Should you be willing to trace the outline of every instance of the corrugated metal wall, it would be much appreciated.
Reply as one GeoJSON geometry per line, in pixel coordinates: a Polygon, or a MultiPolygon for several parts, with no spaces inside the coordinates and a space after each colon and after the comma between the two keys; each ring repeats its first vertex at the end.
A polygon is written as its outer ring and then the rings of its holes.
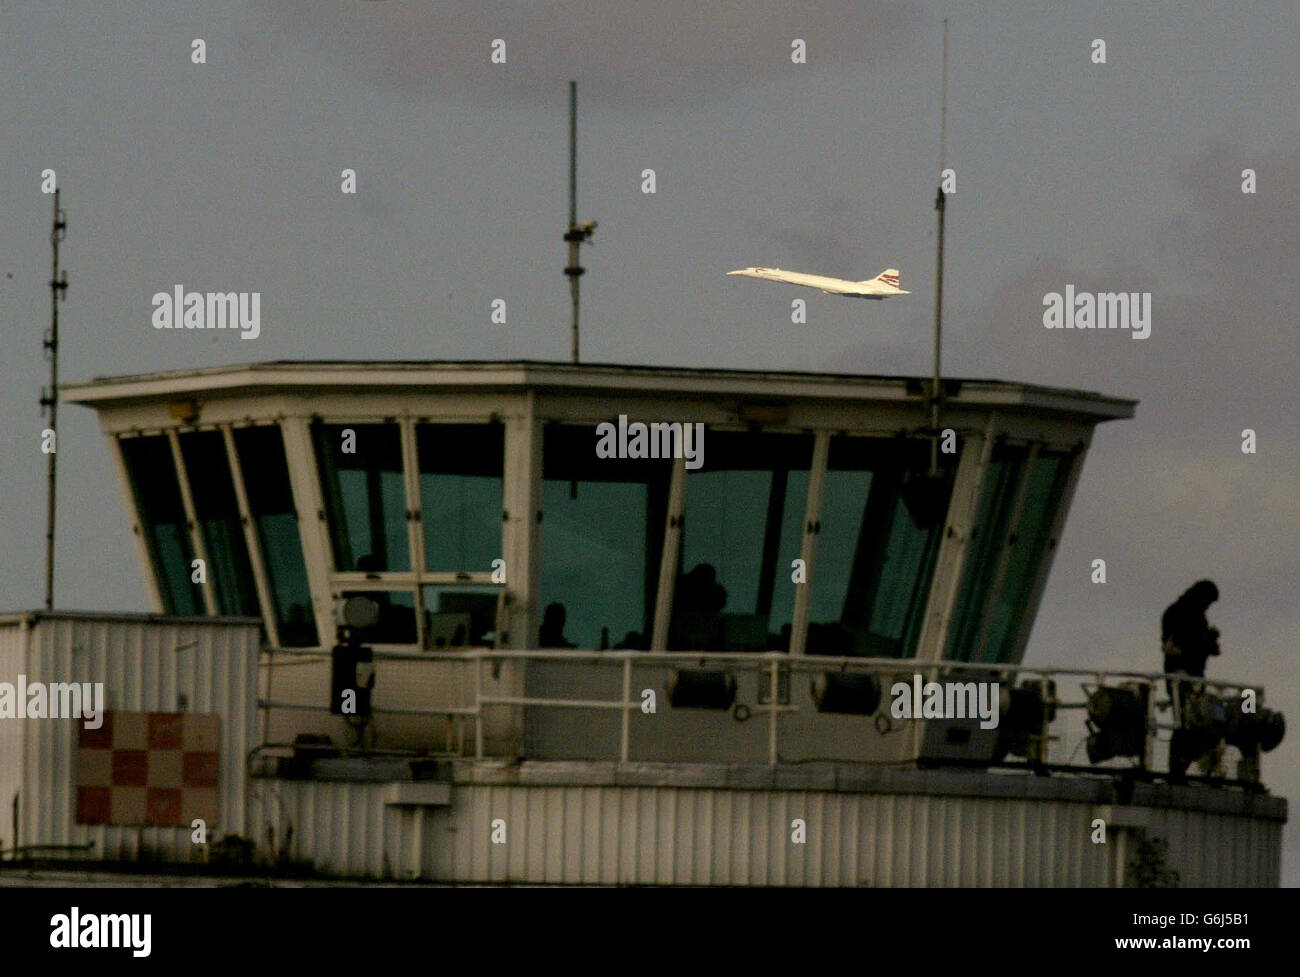
{"type": "Polygon", "coordinates": [[[1160,812],[1160,822],[1147,832],[1168,841],[1168,866],[1178,872],[1181,886],[1198,885],[1233,887],[1277,887],[1280,883],[1280,858],[1283,823],[1254,818],[1228,816],[1197,811],[1167,810],[1160,812]]]}
{"type": "MultiPolygon", "coordinates": [[[[25,663],[16,668],[14,658],[0,658],[9,674],[0,675],[0,681],[14,681],[20,671],[32,682],[104,682],[106,710],[180,712],[180,696],[187,698],[186,711],[219,713],[221,717],[220,825],[209,827],[209,843],[228,833],[243,834],[246,796],[246,758],[255,742],[257,663],[261,631],[257,624],[226,621],[109,615],[34,615],[25,663]]],[[[165,827],[122,827],[75,824],[75,759],[78,724],[67,720],[0,721],[22,727],[25,741],[21,748],[20,844],[72,845],[93,842],[89,857],[127,860],[154,859],[185,862],[202,860],[202,851],[191,843],[189,829],[165,827]]]]}
{"type": "MultiPolygon", "coordinates": [[[[1092,843],[1092,821],[1106,811],[1094,804],[1062,801],[905,794],[658,787],[455,784],[450,807],[398,807],[387,803],[389,785],[255,779],[249,816],[260,837],[273,836],[293,860],[312,862],[319,872],[357,877],[479,883],[931,887],[1104,887],[1117,884],[1119,862],[1133,855],[1133,842],[1113,828],[1105,845],[1092,843]],[[806,844],[792,842],[792,821],[806,822],[806,844]],[[505,820],[506,844],[491,842],[495,819],[505,820]]],[[[1170,842],[1170,866],[1180,871],[1182,886],[1276,886],[1282,823],[1266,819],[1144,808],[1150,832],[1170,842]]]]}
{"type": "Polygon", "coordinates": [[[250,783],[250,799],[247,817],[248,828],[265,859],[308,863],[323,874],[369,879],[418,877],[419,857],[411,860],[402,857],[420,839],[411,837],[411,827],[422,809],[400,809],[384,805],[387,784],[284,780],[255,777],[250,783]]]}
{"type": "MultiPolygon", "coordinates": [[[[458,764],[448,806],[421,806],[389,784],[247,778],[245,760],[256,739],[258,626],[253,623],[114,615],[43,614],[0,619],[0,681],[103,682],[109,710],[178,711],[182,695],[189,711],[221,714],[221,823],[210,832],[210,842],[230,832],[253,839],[264,859],[306,862],[324,874],[356,878],[519,883],[854,886],[1105,886],[1117,883],[1137,825],[1169,842],[1169,866],[1179,872],[1183,886],[1275,886],[1278,882],[1283,809],[1216,793],[1222,811],[1194,811],[1138,804],[1111,810],[1060,784],[1035,796],[1014,796],[1005,776],[965,790],[826,788],[812,782],[783,789],[779,779],[739,786],[674,766],[676,782],[652,784],[602,779],[596,765],[580,764],[570,773],[541,764],[543,782],[517,783],[501,764],[458,764]],[[1092,844],[1092,821],[1101,816],[1114,824],[1107,845],[1092,844]],[[805,821],[806,843],[792,842],[793,820],[805,821]],[[492,843],[495,820],[504,820],[506,844],[492,843]]],[[[0,720],[0,802],[20,795],[19,844],[95,844],[90,858],[196,861],[203,857],[184,829],[75,825],[75,720],[0,720]]],[[[0,812],[0,836],[12,845],[8,807],[0,812]]]]}
{"type": "Polygon", "coordinates": [[[434,879],[563,883],[818,886],[1106,886],[1111,864],[1108,849],[1089,842],[1089,805],[1001,799],[799,791],[738,791],[682,788],[471,786],[457,787],[455,811],[431,817],[427,867],[434,879]],[[509,832],[506,845],[491,844],[491,821],[503,817],[509,832]],[[806,824],[806,843],[794,844],[792,822],[799,818],[806,824]]]}
{"type": "MultiPolygon", "coordinates": [[[[22,788],[23,776],[24,722],[14,719],[0,719],[0,846],[11,848],[15,846],[14,803],[22,788]]],[[[26,658],[26,619],[21,617],[0,619],[0,681],[16,682],[16,676],[24,670],[26,658]]]]}

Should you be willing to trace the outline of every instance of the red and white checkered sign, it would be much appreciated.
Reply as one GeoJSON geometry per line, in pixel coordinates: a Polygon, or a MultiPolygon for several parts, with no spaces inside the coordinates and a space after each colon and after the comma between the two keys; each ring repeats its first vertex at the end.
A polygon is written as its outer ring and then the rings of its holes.
{"type": "Polygon", "coordinates": [[[217,714],[121,712],[105,712],[100,729],[88,729],[80,722],[76,765],[77,823],[134,826],[190,826],[193,820],[201,817],[209,828],[217,823],[219,807],[218,779],[220,718],[217,714]]]}

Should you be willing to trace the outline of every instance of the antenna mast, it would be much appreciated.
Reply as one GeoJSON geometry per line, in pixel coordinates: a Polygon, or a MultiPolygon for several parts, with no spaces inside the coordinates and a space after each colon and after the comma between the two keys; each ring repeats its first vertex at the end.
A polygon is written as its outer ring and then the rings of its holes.
{"type": "Polygon", "coordinates": [[[939,417],[941,396],[941,337],[945,211],[946,196],[943,189],[943,172],[946,161],[946,124],[948,37],[948,21],[946,17],[943,22],[943,35],[941,89],[940,177],[935,206],[938,214],[934,343],[933,360],[933,376],[930,400],[930,425],[932,432],[930,475],[935,476],[938,472],[939,417]]]}
{"type": "Polygon", "coordinates": [[[577,164],[576,153],[577,131],[577,81],[570,81],[570,165],[569,172],[570,204],[568,232],[563,236],[568,245],[568,264],[563,273],[569,277],[572,302],[572,362],[579,363],[579,317],[580,295],[579,277],[586,271],[579,263],[579,245],[589,241],[596,226],[596,221],[587,221],[579,225],[577,221],[577,164]]]}
{"type": "Polygon", "coordinates": [[[51,316],[51,327],[43,342],[46,357],[50,362],[50,386],[47,392],[43,391],[40,400],[43,414],[48,408],[49,426],[55,438],[47,455],[48,498],[47,508],[45,608],[52,611],[54,574],[57,449],[58,363],[58,303],[66,296],[67,282],[66,272],[60,274],[59,257],[59,244],[66,235],[66,221],[64,212],[60,206],[60,191],[56,188],[54,192],[52,232],[50,237],[53,255],[50,284],[52,301],[51,316]]]}

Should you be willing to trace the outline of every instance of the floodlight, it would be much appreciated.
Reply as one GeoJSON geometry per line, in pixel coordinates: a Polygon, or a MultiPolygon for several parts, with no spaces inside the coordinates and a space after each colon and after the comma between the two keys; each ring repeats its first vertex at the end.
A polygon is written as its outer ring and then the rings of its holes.
{"type": "Polygon", "coordinates": [[[1200,691],[1187,694],[1181,705],[1181,727],[1174,732],[1171,738],[1170,755],[1170,767],[1172,772],[1181,774],[1191,760],[1213,751],[1225,737],[1229,729],[1229,711],[1222,699],[1206,691],[1200,691]]]}
{"type": "Polygon", "coordinates": [[[1147,713],[1149,687],[1140,683],[1124,683],[1116,687],[1099,686],[1089,695],[1087,706],[1089,736],[1087,742],[1087,751],[1090,762],[1097,764],[1118,756],[1141,757],[1145,754],[1147,713]]]}
{"type": "Polygon", "coordinates": [[[737,686],[734,676],[724,671],[691,669],[676,671],[669,687],[670,705],[675,708],[692,708],[716,710],[730,710],[736,696],[737,686]]]}
{"type": "Polygon", "coordinates": [[[1267,752],[1275,748],[1285,736],[1285,721],[1281,712],[1263,707],[1255,712],[1245,712],[1240,701],[1233,701],[1227,708],[1227,743],[1245,752],[1257,749],[1267,752]]]}
{"type": "Polygon", "coordinates": [[[811,682],[811,694],[819,712],[868,716],[875,714],[881,699],[881,684],[876,674],[847,672],[829,672],[816,675],[811,682]]]}
{"type": "Polygon", "coordinates": [[[1056,719],[1056,686],[1054,680],[1046,682],[1046,696],[1040,680],[1027,680],[1017,688],[1003,688],[998,743],[994,758],[1000,762],[1008,754],[1040,762],[1044,759],[1043,745],[1035,739],[1043,734],[1045,725],[1056,719]]]}

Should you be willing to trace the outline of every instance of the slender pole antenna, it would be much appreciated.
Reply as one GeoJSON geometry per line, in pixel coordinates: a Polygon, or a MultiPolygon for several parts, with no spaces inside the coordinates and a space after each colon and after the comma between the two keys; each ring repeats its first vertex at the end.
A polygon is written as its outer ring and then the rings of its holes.
{"type": "Polygon", "coordinates": [[[946,196],[943,189],[943,173],[946,163],[946,117],[948,49],[948,21],[946,17],[943,22],[943,37],[941,83],[941,122],[939,167],[940,178],[935,207],[938,214],[936,276],[935,317],[933,363],[933,377],[930,400],[930,426],[932,431],[930,475],[938,475],[938,459],[940,402],[942,394],[941,383],[942,296],[943,290],[945,210],[946,196]]]}
{"type": "Polygon", "coordinates": [[[941,65],[941,122],[939,162],[941,172],[946,163],[946,113],[948,74],[948,21],[945,17],[943,24],[942,60],[941,65]]]}
{"type": "Polygon", "coordinates": [[[570,81],[570,208],[569,223],[571,227],[576,226],[577,201],[576,156],[577,128],[577,88],[576,81],[570,81]]]}
{"type": "Polygon", "coordinates": [[[64,212],[60,206],[60,191],[56,188],[54,194],[51,240],[53,256],[50,284],[52,296],[51,327],[43,343],[46,357],[50,360],[50,384],[48,392],[43,392],[40,401],[43,413],[48,410],[49,430],[54,433],[54,440],[47,455],[47,481],[48,485],[46,551],[45,608],[52,611],[54,577],[57,451],[58,361],[58,304],[66,296],[67,282],[66,272],[60,274],[59,257],[59,244],[66,235],[66,221],[64,212]]]}
{"type": "Polygon", "coordinates": [[[579,263],[579,245],[584,242],[589,242],[596,225],[596,221],[577,223],[577,81],[570,81],[570,143],[569,176],[570,202],[568,230],[564,237],[569,246],[568,253],[568,264],[563,273],[569,277],[572,303],[572,362],[579,363],[579,318],[580,294],[579,277],[586,271],[579,263]]]}

